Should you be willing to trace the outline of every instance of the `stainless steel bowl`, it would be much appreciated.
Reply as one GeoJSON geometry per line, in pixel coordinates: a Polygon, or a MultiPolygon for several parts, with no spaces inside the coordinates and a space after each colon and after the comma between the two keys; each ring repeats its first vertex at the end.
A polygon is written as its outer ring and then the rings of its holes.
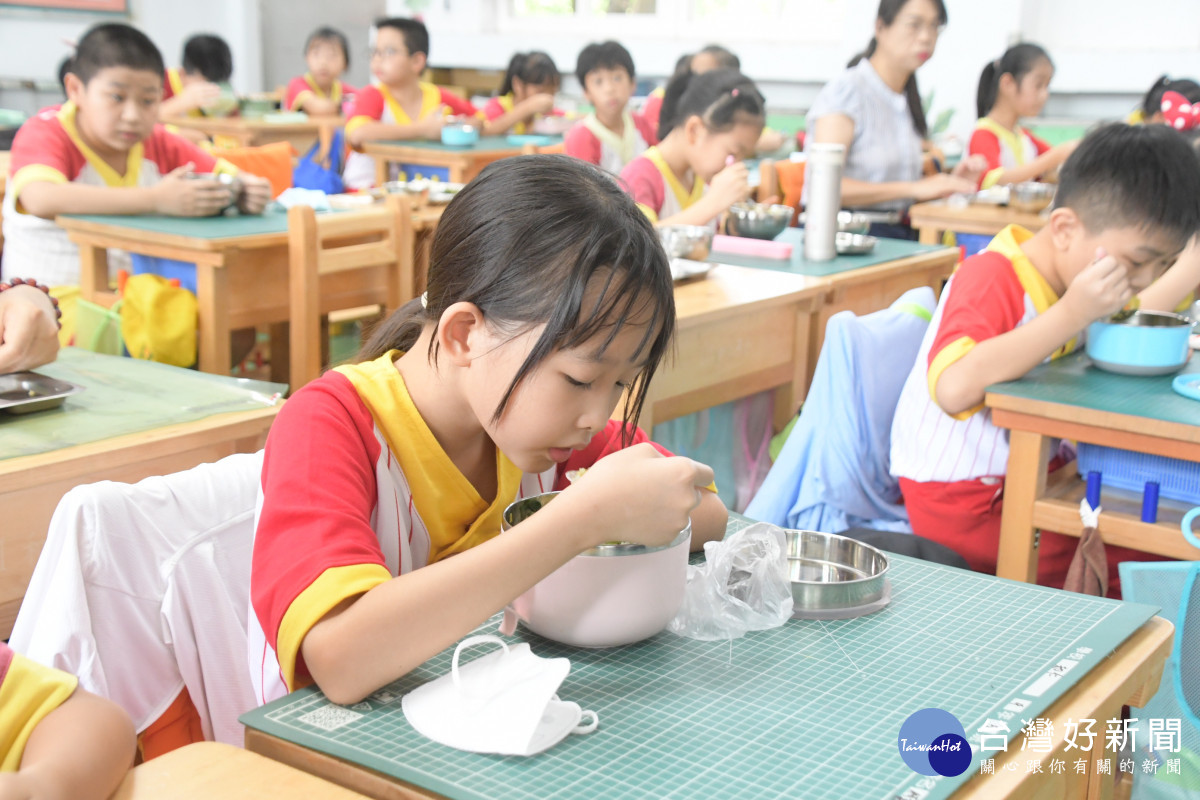
{"type": "MultiPolygon", "coordinates": [[[[608,557],[645,554],[673,548],[686,539],[690,539],[691,528],[689,523],[669,544],[656,547],[635,543],[615,540],[581,552],[580,556],[608,557]]],[[[551,502],[560,492],[550,492],[517,500],[506,507],[502,517],[502,532],[507,530],[528,518],[551,502]]]]}
{"type": "Polygon", "coordinates": [[[877,237],[865,234],[844,232],[840,231],[835,234],[835,246],[838,253],[845,255],[853,255],[870,253],[876,247],[877,237]]]}
{"type": "Polygon", "coordinates": [[[711,227],[705,226],[683,225],[664,225],[657,228],[660,239],[669,257],[674,258],[686,258],[703,262],[709,255],[715,231],[711,227]]]}
{"type": "Polygon", "coordinates": [[[868,234],[872,220],[869,216],[860,212],[843,210],[838,212],[837,218],[838,232],[842,232],[854,234],[868,234]]]}
{"type": "Polygon", "coordinates": [[[777,204],[773,205],[754,203],[737,203],[729,208],[728,224],[729,230],[733,235],[759,239],[774,239],[788,226],[795,211],[789,206],[777,204]]]}
{"type": "Polygon", "coordinates": [[[786,532],[789,579],[795,607],[800,610],[823,611],[850,609],[875,603],[884,596],[888,559],[882,552],[871,546],[851,538],[822,532],[790,530],[786,532]]]}
{"type": "Polygon", "coordinates": [[[1052,203],[1057,188],[1055,184],[1050,184],[1030,181],[1015,184],[1010,188],[1009,201],[1009,207],[1016,210],[1037,213],[1042,211],[1052,203]]]}
{"type": "Polygon", "coordinates": [[[244,186],[242,180],[236,176],[226,173],[202,173],[192,172],[185,175],[188,179],[220,184],[228,187],[232,200],[228,205],[216,213],[225,214],[235,210],[244,190],[244,186]]]}

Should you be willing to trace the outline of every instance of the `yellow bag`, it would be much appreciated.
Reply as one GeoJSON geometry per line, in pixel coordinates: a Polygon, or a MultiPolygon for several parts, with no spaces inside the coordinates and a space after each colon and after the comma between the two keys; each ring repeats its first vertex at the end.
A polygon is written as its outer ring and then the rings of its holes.
{"type": "Polygon", "coordinates": [[[126,349],[131,356],[188,368],[197,362],[198,303],[195,295],[178,285],[178,280],[169,280],[157,275],[147,273],[130,276],[125,280],[121,290],[122,300],[120,304],[121,333],[126,349]]]}

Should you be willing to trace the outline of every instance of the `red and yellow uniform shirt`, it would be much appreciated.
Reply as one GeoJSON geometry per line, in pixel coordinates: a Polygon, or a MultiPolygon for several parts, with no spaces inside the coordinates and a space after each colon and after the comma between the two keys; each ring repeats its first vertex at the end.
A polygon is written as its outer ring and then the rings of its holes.
{"type": "Polygon", "coordinates": [[[658,143],[656,131],[641,114],[635,114],[626,109],[623,118],[623,130],[619,135],[600,122],[594,113],[588,115],[568,131],[564,139],[564,150],[566,154],[592,163],[615,175],[619,175],[626,165],[645,152],[648,147],[658,143]]]}
{"type": "Polygon", "coordinates": [[[340,106],[345,97],[354,93],[353,89],[336,78],[328,93],[321,89],[317,84],[310,73],[291,79],[287,87],[282,110],[289,111],[298,111],[306,100],[310,98],[329,100],[340,106]]]}
{"type": "MultiPolygon", "coordinates": [[[[512,111],[515,105],[515,100],[512,92],[504,95],[493,97],[486,103],[482,113],[490,121],[512,111]]],[[[524,134],[532,132],[532,123],[545,116],[552,116],[561,117],[565,113],[558,109],[553,109],[546,115],[536,115],[530,121],[520,121],[511,126],[508,132],[514,134],[524,134]]]]}
{"type": "Polygon", "coordinates": [[[1050,149],[1050,145],[1021,126],[1014,132],[984,116],[979,120],[969,143],[968,150],[970,155],[981,154],[987,159],[988,167],[981,179],[980,188],[986,189],[996,184],[1000,175],[1006,170],[1025,165],[1050,149]]]}
{"type": "Polygon", "coordinates": [[[1,274],[6,277],[29,277],[51,286],[79,284],[79,252],[64,231],[53,222],[26,213],[19,201],[22,189],[35,182],[67,183],[111,187],[143,187],[155,185],[169,172],[191,162],[197,172],[237,172],[234,167],[157,124],[146,139],[129,149],[123,171],[116,170],[92,150],[80,137],[76,123],[76,107],[71,101],[54,110],[48,109],[24,123],[14,139],[11,155],[10,176],[3,207],[4,250],[1,274]]]}
{"type": "Polygon", "coordinates": [[[73,675],[38,664],[13,651],[6,643],[0,641],[0,772],[18,771],[28,739],[35,728],[46,716],[69,698],[77,686],[77,680],[73,675]]]}
{"type": "MultiPolygon", "coordinates": [[[[341,601],[363,593],[388,580],[478,545],[499,534],[502,511],[514,500],[558,488],[566,471],[592,465],[601,456],[620,448],[620,423],[612,422],[563,464],[539,474],[525,474],[500,452],[496,453],[497,493],[493,502],[483,500],[442,449],[415,406],[394,363],[395,350],[374,361],[336,368],[291,397],[273,426],[265,453],[251,573],[251,612],[249,622],[249,662],[258,701],[263,704],[311,682],[299,649],[310,628],[341,601]]],[[[634,442],[648,441],[638,429],[634,442]]]]}
{"type": "Polygon", "coordinates": [[[650,147],[643,154],[629,163],[619,175],[626,190],[652,222],[673,216],[688,208],[703,197],[705,186],[693,176],[691,189],[686,189],[665,161],[656,147],[650,147]]]}
{"type": "MultiPolygon", "coordinates": [[[[1009,442],[1006,432],[992,423],[990,411],[981,405],[956,415],[947,415],[934,400],[937,382],[946,369],[967,354],[978,342],[1009,332],[1033,320],[1060,299],[1057,294],[1020,248],[1033,234],[1013,224],[999,233],[984,251],[964,261],[947,284],[926,333],[913,368],[902,391],[892,427],[891,468],[893,475],[919,482],[951,482],[1006,475],[1009,442]]],[[[1080,343],[1074,338],[1050,356],[1049,361],[1073,352],[1080,343]]]]}

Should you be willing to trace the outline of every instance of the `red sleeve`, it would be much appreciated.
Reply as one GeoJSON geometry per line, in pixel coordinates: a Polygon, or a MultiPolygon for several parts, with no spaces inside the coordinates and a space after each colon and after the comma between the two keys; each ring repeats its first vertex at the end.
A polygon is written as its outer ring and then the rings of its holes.
{"type": "Polygon", "coordinates": [[[218,160],[211,153],[202,149],[192,142],[167,130],[161,125],[156,125],[151,135],[145,142],[145,157],[157,165],[160,175],[165,175],[169,172],[190,162],[194,164],[195,172],[202,173],[213,172],[218,160]]]}
{"type": "Polygon", "coordinates": [[[261,476],[262,501],[259,511],[251,565],[251,602],[268,642],[276,643],[281,621],[296,598],[330,567],[365,565],[387,566],[370,522],[377,499],[375,465],[381,451],[370,415],[347,377],[333,371],[298,391],[280,410],[268,437],[261,476]]]}
{"type": "Polygon", "coordinates": [[[375,86],[369,86],[361,89],[354,95],[354,105],[348,118],[352,119],[362,117],[377,121],[382,118],[384,103],[383,96],[375,86]]]}
{"type": "Polygon", "coordinates": [[[440,88],[441,102],[449,108],[453,114],[458,115],[476,116],[481,112],[471,103],[467,100],[443,88],[440,88]]]}
{"type": "Polygon", "coordinates": [[[170,70],[166,70],[163,77],[162,98],[163,101],[173,98],[175,95],[170,78],[170,70]]]}
{"type": "Polygon", "coordinates": [[[1035,146],[1037,155],[1041,155],[1051,149],[1051,147],[1047,142],[1031,133],[1028,129],[1022,129],[1025,134],[1035,146]]]}
{"type": "Polygon", "coordinates": [[[965,260],[954,275],[947,291],[936,335],[928,355],[928,362],[931,369],[943,350],[954,345],[960,349],[964,346],[955,344],[965,339],[974,344],[1015,329],[1025,314],[1025,292],[1009,259],[1000,253],[985,251],[965,260]]]}
{"type": "Polygon", "coordinates": [[[982,129],[975,129],[969,142],[968,155],[982,155],[986,158],[988,165],[979,178],[981,186],[988,173],[1000,167],[1000,143],[998,137],[990,131],[982,129]]]}
{"type": "Polygon", "coordinates": [[[498,97],[491,97],[485,105],[483,112],[488,121],[493,120],[501,116],[506,112],[498,97]]]}
{"type": "Polygon", "coordinates": [[[292,79],[287,86],[285,97],[283,105],[283,110],[288,111],[295,110],[294,105],[296,99],[301,93],[306,91],[311,92],[311,88],[308,84],[304,76],[299,76],[292,79]]]}
{"type": "Polygon", "coordinates": [[[646,157],[640,156],[629,163],[621,172],[620,179],[624,189],[639,205],[651,210],[656,216],[661,212],[665,199],[665,187],[662,175],[656,166],[646,157]]]}
{"type": "Polygon", "coordinates": [[[663,101],[663,97],[655,93],[651,93],[647,99],[642,109],[641,116],[655,133],[656,138],[660,120],[661,110],[663,101]]]}
{"type": "MultiPolygon", "coordinates": [[[[86,160],[74,144],[57,118],[58,109],[46,109],[21,125],[14,138],[11,149],[9,174],[15,180],[21,170],[35,165],[49,168],[59,173],[68,181],[74,180],[86,160]]],[[[11,185],[8,191],[15,191],[11,185]]]]}
{"type": "MultiPolygon", "coordinates": [[[[565,474],[569,471],[591,467],[602,458],[624,448],[621,438],[622,431],[626,429],[620,420],[609,420],[605,428],[596,434],[585,449],[573,452],[566,462],[559,467],[554,490],[559,491],[566,488],[570,483],[565,474]]],[[[666,457],[674,454],[656,443],[650,441],[649,436],[638,426],[628,446],[648,442],[659,452],[666,457]]]]}
{"type": "Polygon", "coordinates": [[[652,120],[645,112],[641,113],[633,113],[633,118],[635,126],[645,141],[647,145],[654,145],[658,143],[658,130],[659,120],[658,113],[661,109],[661,100],[658,109],[655,110],[655,115],[652,120]]]}
{"type": "Polygon", "coordinates": [[[601,155],[601,147],[600,142],[584,124],[580,123],[570,129],[564,139],[564,152],[568,155],[596,165],[600,165],[601,155]]]}

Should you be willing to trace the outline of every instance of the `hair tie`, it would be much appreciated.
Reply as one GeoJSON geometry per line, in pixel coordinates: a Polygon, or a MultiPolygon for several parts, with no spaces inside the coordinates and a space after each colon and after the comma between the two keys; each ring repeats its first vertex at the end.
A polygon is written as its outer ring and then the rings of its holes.
{"type": "Polygon", "coordinates": [[[1174,91],[1168,91],[1164,93],[1160,108],[1163,114],[1165,122],[1173,128],[1181,132],[1191,130],[1200,126],[1200,103],[1190,103],[1184,95],[1174,91]]]}
{"type": "Polygon", "coordinates": [[[420,301],[421,307],[427,309],[428,307],[428,302],[427,291],[420,296],[420,301]]]}
{"type": "Polygon", "coordinates": [[[735,87],[731,91],[731,96],[735,98],[739,95],[739,89],[735,87]]]}

